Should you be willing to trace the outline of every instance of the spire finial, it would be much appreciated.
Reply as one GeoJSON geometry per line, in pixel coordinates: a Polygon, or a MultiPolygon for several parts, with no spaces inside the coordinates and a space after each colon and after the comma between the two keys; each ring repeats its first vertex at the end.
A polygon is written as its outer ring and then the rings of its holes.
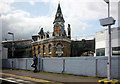
{"type": "Polygon", "coordinates": [[[58,22],[65,22],[63,17],[60,5],[60,1],[59,0],[57,11],[55,17],[55,19],[53,23],[58,22]]]}
{"type": "Polygon", "coordinates": [[[60,1],[58,1],[58,4],[60,4],[60,1]]]}

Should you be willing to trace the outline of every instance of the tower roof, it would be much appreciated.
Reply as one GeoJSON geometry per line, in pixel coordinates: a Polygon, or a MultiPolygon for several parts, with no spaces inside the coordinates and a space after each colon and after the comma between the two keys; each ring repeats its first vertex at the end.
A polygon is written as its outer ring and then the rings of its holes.
{"type": "Polygon", "coordinates": [[[57,11],[55,17],[55,19],[53,23],[58,22],[65,22],[63,16],[60,5],[60,3],[58,3],[58,6],[57,11]]]}
{"type": "Polygon", "coordinates": [[[44,31],[42,27],[40,31],[38,34],[42,36],[44,36],[44,31]]]}

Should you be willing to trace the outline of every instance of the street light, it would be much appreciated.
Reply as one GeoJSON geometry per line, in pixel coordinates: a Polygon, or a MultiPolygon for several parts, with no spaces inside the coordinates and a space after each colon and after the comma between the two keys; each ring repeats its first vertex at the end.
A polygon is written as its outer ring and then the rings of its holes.
{"type": "Polygon", "coordinates": [[[12,44],[12,70],[13,68],[13,63],[14,51],[14,33],[8,32],[8,34],[12,35],[13,39],[12,44]]]}
{"type": "MultiPolygon", "coordinates": [[[[108,29],[109,39],[108,38],[109,42],[109,53],[107,66],[107,79],[110,80],[111,80],[111,25],[108,25],[108,29]]],[[[110,16],[110,4],[109,0],[104,0],[108,5],[108,19],[110,16]]]]}
{"type": "Polygon", "coordinates": [[[107,3],[109,3],[109,0],[103,0],[107,3]]]}
{"type": "Polygon", "coordinates": [[[13,35],[15,35],[13,33],[9,32],[7,33],[13,35]]]}
{"type": "Polygon", "coordinates": [[[108,30],[109,38],[108,37],[109,43],[109,53],[107,65],[107,79],[110,80],[111,80],[111,25],[115,24],[115,20],[111,17],[110,16],[110,4],[109,0],[104,0],[108,5],[108,18],[100,19],[100,24],[103,26],[108,26],[108,30]]]}

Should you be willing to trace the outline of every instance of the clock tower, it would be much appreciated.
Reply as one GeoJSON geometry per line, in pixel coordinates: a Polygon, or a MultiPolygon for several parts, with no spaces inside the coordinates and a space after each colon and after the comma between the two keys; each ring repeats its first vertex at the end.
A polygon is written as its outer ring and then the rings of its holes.
{"type": "Polygon", "coordinates": [[[71,29],[70,24],[68,24],[67,33],[66,33],[64,24],[65,22],[65,20],[64,20],[60,5],[60,2],[58,5],[57,11],[55,15],[55,18],[53,24],[53,31],[52,35],[53,35],[52,37],[51,34],[48,33],[43,31],[43,28],[41,28],[41,30],[38,34],[38,35],[32,37],[34,37],[33,39],[34,41],[32,43],[33,46],[32,47],[33,55],[44,57],[70,57],[71,53],[71,29]],[[38,54],[39,51],[39,56],[38,54]]]}
{"type": "Polygon", "coordinates": [[[63,15],[61,10],[60,3],[58,5],[57,11],[55,17],[55,19],[53,23],[54,25],[53,29],[54,31],[53,32],[53,36],[66,36],[66,32],[64,28],[65,19],[64,21],[63,15]]]}

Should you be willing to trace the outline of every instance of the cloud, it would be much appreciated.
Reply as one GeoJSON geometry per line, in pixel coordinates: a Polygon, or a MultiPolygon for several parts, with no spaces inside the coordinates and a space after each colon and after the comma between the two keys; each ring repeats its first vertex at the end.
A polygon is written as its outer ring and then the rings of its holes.
{"type": "MultiPolygon", "coordinates": [[[[3,35],[3,39],[8,38],[10,39],[10,36],[7,35],[7,32],[10,31],[15,33],[15,35],[16,39],[31,38],[32,35],[38,33],[40,29],[39,30],[39,26],[43,27],[45,31],[49,31],[52,32],[53,28],[54,15],[55,15],[58,3],[58,0],[28,0],[16,0],[17,2],[21,1],[25,2],[29,2],[30,4],[35,6],[35,3],[42,2],[51,4],[50,5],[50,11],[52,11],[51,16],[37,16],[33,18],[32,18],[30,13],[25,11],[26,10],[15,9],[10,5],[16,1],[13,0],[10,2],[6,0],[7,1],[2,2],[2,6],[4,6],[0,8],[0,12],[5,13],[6,13],[6,15],[2,15],[2,21],[3,35]]],[[[66,28],[64,29],[67,29],[67,24],[71,24],[72,31],[72,35],[73,37],[79,35],[83,35],[86,30],[91,27],[94,27],[95,23],[92,24],[87,22],[96,22],[94,21],[101,19],[99,18],[106,17],[107,15],[107,5],[104,1],[92,0],[76,0],[78,1],[72,0],[60,0],[62,10],[65,21],[66,28]]],[[[117,18],[117,11],[116,7],[117,8],[116,4],[118,3],[114,2],[116,3],[111,3],[111,15],[116,18],[117,18]]],[[[40,9],[36,9],[36,11],[38,10],[40,9]]],[[[0,4],[1,6],[1,2],[0,4]]],[[[95,28],[91,28],[93,29],[95,28]]]]}
{"type": "Polygon", "coordinates": [[[2,17],[2,21],[3,35],[3,39],[7,38],[10,39],[10,38],[7,34],[8,31],[13,32],[14,32],[15,36],[16,39],[31,38],[31,37],[33,34],[37,34],[38,33],[40,29],[39,30],[39,26],[43,27],[45,30],[45,31],[53,29],[52,28],[52,22],[53,18],[49,17],[44,17],[46,16],[41,17],[31,18],[26,16],[30,16],[28,15],[30,14],[24,11],[18,10],[16,10],[11,13],[12,14],[4,15],[2,17]]]}
{"type": "Polygon", "coordinates": [[[34,1],[30,1],[28,2],[32,5],[35,5],[35,2],[34,1]]]}
{"type": "MultiPolygon", "coordinates": [[[[43,27],[45,31],[48,31],[53,32],[53,25],[54,17],[43,16],[39,16],[34,18],[29,17],[30,15],[29,13],[21,10],[17,10],[13,11],[10,13],[6,15],[3,15],[2,17],[2,21],[3,35],[3,39],[8,38],[10,39],[10,37],[8,37],[7,32],[10,31],[15,33],[15,35],[16,39],[31,38],[31,36],[37,34],[40,30],[39,26],[43,27]]],[[[78,35],[77,34],[78,30],[81,30],[81,32],[85,30],[88,26],[88,24],[82,22],[77,19],[71,18],[65,18],[66,22],[65,24],[66,26],[65,30],[66,29],[67,31],[67,24],[69,24],[69,23],[73,25],[70,27],[74,28],[72,30],[72,36],[78,35]]]]}
{"type": "Polygon", "coordinates": [[[1,0],[0,3],[0,13],[6,13],[10,11],[11,11],[12,8],[11,5],[13,2],[14,4],[14,0],[1,0]]]}
{"type": "MultiPolygon", "coordinates": [[[[66,28],[67,28],[67,24],[70,24],[71,25],[71,30],[73,31],[71,33],[72,33],[72,36],[76,36],[85,31],[85,29],[90,26],[90,25],[84,22],[80,21],[79,19],[76,19],[76,18],[66,18],[65,20],[66,20],[65,26],[66,25],[66,28]]],[[[67,29],[66,30],[67,30],[67,29]]]]}
{"type": "MultiPolygon", "coordinates": [[[[68,3],[66,0],[61,4],[63,6],[63,10],[64,14],[65,15],[69,17],[79,18],[81,20],[96,20],[100,18],[108,16],[107,15],[107,5],[104,1],[98,2],[88,2],[90,1],[86,2],[82,2],[79,0],[76,2],[74,0],[70,0],[68,3]]],[[[115,2],[111,2],[111,15],[114,17],[116,17],[118,13],[116,12],[118,11],[117,4],[119,3],[115,2]]]]}

